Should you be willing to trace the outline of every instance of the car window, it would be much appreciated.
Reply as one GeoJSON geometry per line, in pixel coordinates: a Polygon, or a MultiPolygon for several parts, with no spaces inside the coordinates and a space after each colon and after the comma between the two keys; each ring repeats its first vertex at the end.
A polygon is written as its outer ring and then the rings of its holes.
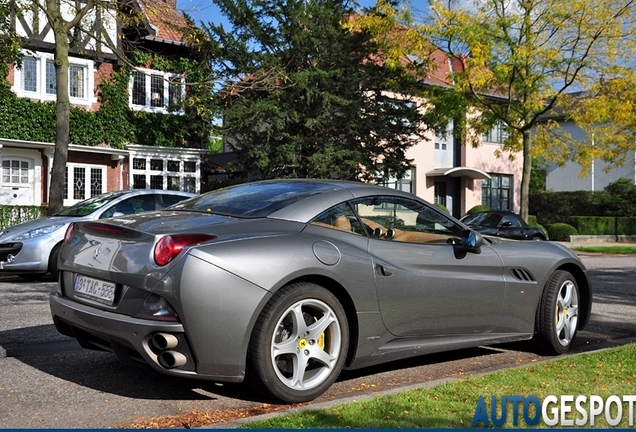
{"type": "Polygon", "coordinates": [[[461,237],[462,228],[450,218],[433,208],[421,202],[402,197],[386,196],[361,198],[350,202],[362,222],[373,237],[378,239],[416,243],[433,243],[446,242],[450,238],[457,238],[461,237]]]}
{"type": "Polygon", "coordinates": [[[323,212],[311,220],[310,223],[314,225],[329,228],[360,235],[367,235],[364,225],[359,221],[349,204],[345,202],[331,208],[323,212]]]}
{"type": "Polygon", "coordinates": [[[178,204],[172,208],[182,210],[190,210],[213,213],[237,217],[253,218],[266,217],[278,210],[311,196],[335,189],[332,185],[308,180],[303,182],[277,183],[246,183],[221,189],[207,193],[178,204]]]}
{"type": "Polygon", "coordinates": [[[127,191],[116,191],[89,198],[57,213],[56,216],[85,216],[90,214],[101,208],[105,207],[114,200],[118,198],[127,191]]]}
{"type": "Polygon", "coordinates": [[[493,213],[476,213],[466,217],[462,221],[467,225],[472,226],[489,227],[493,228],[497,227],[500,220],[500,215],[493,213]]]}
{"type": "Polygon", "coordinates": [[[514,216],[508,215],[503,216],[503,217],[500,225],[503,226],[509,223],[509,224],[511,224],[506,226],[518,228],[522,226],[519,220],[514,216]]]}
{"type": "Polygon", "coordinates": [[[140,195],[129,198],[111,206],[100,215],[100,219],[111,217],[116,213],[121,213],[125,215],[144,212],[145,211],[154,210],[154,195],[140,195]]]}
{"type": "Polygon", "coordinates": [[[161,194],[162,207],[160,208],[164,208],[170,206],[186,199],[190,197],[185,196],[169,194],[161,194]]]}

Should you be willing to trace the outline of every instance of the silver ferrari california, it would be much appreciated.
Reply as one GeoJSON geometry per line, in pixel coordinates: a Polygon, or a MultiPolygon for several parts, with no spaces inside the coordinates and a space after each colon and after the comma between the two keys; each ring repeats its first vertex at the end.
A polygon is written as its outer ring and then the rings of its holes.
{"type": "Polygon", "coordinates": [[[268,397],[287,402],[309,401],[325,392],[344,368],[352,369],[429,353],[518,340],[532,340],[543,353],[564,354],[590,317],[592,290],[586,270],[575,254],[559,244],[548,242],[521,242],[483,236],[411,194],[363,183],[317,180],[278,180],[242,184],[188,199],[161,211],[72,224],[67,231],[59,262],[60,276],[58,290],[50,295],[50,306],[57,330],[77,339],[83,347],[113,351],[121,361],[142,360],[165,374],[227,382],[250,381],[268,397]]]}

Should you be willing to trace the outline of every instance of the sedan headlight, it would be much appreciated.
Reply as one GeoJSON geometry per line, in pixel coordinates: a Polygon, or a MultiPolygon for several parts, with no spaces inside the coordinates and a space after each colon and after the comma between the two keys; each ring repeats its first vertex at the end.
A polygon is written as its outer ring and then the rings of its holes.
{"type": "Polygon", "coordinates": [[[32,238],[44,235],[49,234],[63,227],[66,224],[54,224],[45,227],[33,229],[26,232],[14,238],[14,240],[23,240],[32,238]]]}

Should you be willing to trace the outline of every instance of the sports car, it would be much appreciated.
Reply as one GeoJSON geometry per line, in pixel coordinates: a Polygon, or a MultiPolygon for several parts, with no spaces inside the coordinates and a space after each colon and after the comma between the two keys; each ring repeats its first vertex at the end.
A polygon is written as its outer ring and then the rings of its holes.
{"type": "Polygon", "coordinates": [[[573,251],[551,242],[519,242],[481,235],[414,195],[378,186],[355,182],[300,179],[252,182],[214,191],[176,204],[164,210],[71,224],[66,233],[59,263],[61,273],[57,289],[49,298],[54,323],[61,333],[77,338],[82,347],[112,351],[122,362],[141,360],[164,374],[225,382],[249,382],[268,398],[289,403],[313,400],[328,389],[343,369],[353,369],[435,352],[528,339],[545,354],[565,353],[591,314],[592,288],[585,268],[573,251]]]}
{"type": "Polygon", "coordinates": [[[518,240],[548,240],[548,234],[541,228],[528,225],[521,216],[513,212],[504,210],[492,210],[494,211],[479,212],[467,215],[460,220],[469,227],[485,235],[489,235],[503,237],[518,240]]]}

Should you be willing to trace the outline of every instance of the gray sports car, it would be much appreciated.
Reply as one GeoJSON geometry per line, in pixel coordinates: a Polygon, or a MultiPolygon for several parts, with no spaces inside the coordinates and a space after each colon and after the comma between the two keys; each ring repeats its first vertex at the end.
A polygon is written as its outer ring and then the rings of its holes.
{"type": "Polygon", "coordinates": [[[532,338],[544,353],[558,354],[567,351],[590,317],[592,290],[585,267],[571,250],[551,242],[520,242],[484,237],[412,194],[362,183],[318,180],[283,180],[248,183],[215,191],[179,203],[165,210],[72,224],[67,231],[59,262],[61,275],[57,292],[51,294],[50,305],[55,325],[61,333],[74,337],[86,348],[112,350],[122,361],[141,360],[165,374],[230,382],[249,380],[268,397],[287,402],[309,401],[326,391],[342,371],[429,353],[532,338]]]}

